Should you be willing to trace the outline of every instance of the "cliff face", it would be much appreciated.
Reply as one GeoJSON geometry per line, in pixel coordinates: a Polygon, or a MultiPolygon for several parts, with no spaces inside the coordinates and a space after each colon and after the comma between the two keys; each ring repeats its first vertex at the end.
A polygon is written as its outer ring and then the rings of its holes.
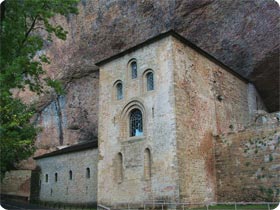
{"type": "Polygon", "coordinates": [[[254,82],[266,102],[267,108],[271,111],[279,110],[279,73],[279,33],[280,29],[279,22],[280,14],[278,5],[274,0],[242,1],[229,0],[225,1],[213,0],[184,0],[162,1],[151,0],[141,1],[111,0],[90,1],[82,0],[79,5],[79,16],[69,16],[66,20],[59,18],[55,20],[63,24],[69,33],[67,42],[56,41],[48,48],[52,61],[51,73],[61,76],[64,80],[76,74],[84,74],[95,69],[94,63],[99,60],[108,57],[169,29],[173,29],[229,66],[243,76],[254,82]]]}
{"type": "Polygon", "coordinates": [[[215,0],[175,0],[165,1],[149,0],[141,1],[111,0],[90,1],[82,0],[79,4],[79,16],[70,15],[67,19],[58,17],[53,20],[62,24],[69,33],[66,41],[56,40],[52,43],[46,43],[46,51],[53,63],[46,67],[48,74],[63,81],[67,88],[67,95],[57,100],[43,102],[41,107],[45,107],[39,115],[38,122],[44,129],[43,133],[38,137],[38,147],[45,147],[41,145],[51,145],[70,144],[84,140],[91,140],[97,133],[98,95],[98,75],[97,68],[94,63],[135,45],[162,32],[173,29],[254,83],[264,100],[268,109],[272,111],[279,110],[279,21],[280,14],[278,4],[272,0],[249,1],[245,0],[239,1],[229,0],[225,1],[215,0]]]}

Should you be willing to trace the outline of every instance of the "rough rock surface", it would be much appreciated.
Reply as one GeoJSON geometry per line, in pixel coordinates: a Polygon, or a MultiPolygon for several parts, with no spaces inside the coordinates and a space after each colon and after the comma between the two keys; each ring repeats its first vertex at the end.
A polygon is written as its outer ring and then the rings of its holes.
{"type": "Polygon", "coordinates": [[[180,0],[160,1],[152,0],[140,1],[112,0],[90,1],[82,0],[79,5],[79,16],[69,16],[66,20],[58,17],[55,21],[61,22],[70,33],[66,42],[56,41],[50,46],[48,51],[53,63],[49,73],[59,76],[65,80],[73,75],[81,74],[96,69],[94,62],[106,58],[158,34],[172,28],[220,60],[240,74],[254,82],[265,101],[267,108],[271,111],[279,110],[279,33],[280,29],[279,22],[280,15],[279,6],[274,0],[245,0],[239,1],[229,0],[225,1],[213,0],[180,0]]]}
{"type": "Polygon", "coordinates": [[[67,93],[63,101],[61,112],[57,112],[55,105],[55,100],[46,97],[40,104],[42,110],[39,124],[45,129],[38,138],[37,144],[39,149],[47,149],[45,145],[54,146],[61,145],[61,130],[63,134],[64,140],[62,144],[72,144],[80,141],[89,140],[97,133],[98,97],[98,68],[94,65],[96,62],[120,52],[163,32],[173,29],[254,83],[264,100],[269,111],[279,110],[279,19],[279,5],[273,0],[244,0],[240,1],[230,0],[225,1],[215,0],[171,0],[167,1],[147,0],[128,1],[124,0],[108,0],[92,1],[82,0],[79,4],[79,15],[69,15],[68,19],[58,16],[53,21],[62,24],[69,33],[66,41],[56,40],[52,43],[45,43],[47,55],[51,58],[52,64],[45,68],[51,77],[61,79],[67,87],[67,93]],[[43,114],[48,111],[52,112],[47,120],[42,120],[43,114]],[[91,82],[89,75],[96,78],[91,82]],[[57,123],[61,123],[58,131],[57,123]],[[62,122],[58,122],[61,116],[62,122]]]}

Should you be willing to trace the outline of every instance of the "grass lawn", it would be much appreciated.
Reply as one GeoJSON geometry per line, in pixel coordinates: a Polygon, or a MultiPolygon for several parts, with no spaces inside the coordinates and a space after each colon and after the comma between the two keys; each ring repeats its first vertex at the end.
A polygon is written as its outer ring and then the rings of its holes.
{"type": "MultiPolygon", "coordinates": [[[[243,210],[269,210],[268,205],[242,205],[238,204],[240,205],[236,205],[236,209],[234,205],[223,205],[209,206],[208,209],[211,210],[243,210]]],[[[193,208],[191,209],[198,210],[205,210],[208,208],[204,207],[200,207],[198,208],[193,208]]],[[[278,206],[274,204],[275,205],[270,204],[270,210],[272,210],[276,208],[278,206]]],[[[185,209],[187,209],[186,207],[185,209]]]]}
{"type": "MultiPolygon", "coordinates": [[[[248,205],[237,204],[236,206],[231,204],[225,205],[227,204],[220,204],[218,205],[208,206],[208,210],[273,210],[279,205],[277,204],[271,204],[270,203],[269,208],[267,204],[246,204],[248,205]]],[[[170,204],[172,205],[162,206],[158,205],[153,207],[151,206],[146,206],[145,210],[159,210],[163,209],[164,210],[168,209],[177,210],[207,210],[207,207],[205,206],[199,207],[189,206],[185,205],[183,209],[183,205],[177,205],[177,206],[170,204]]]]}

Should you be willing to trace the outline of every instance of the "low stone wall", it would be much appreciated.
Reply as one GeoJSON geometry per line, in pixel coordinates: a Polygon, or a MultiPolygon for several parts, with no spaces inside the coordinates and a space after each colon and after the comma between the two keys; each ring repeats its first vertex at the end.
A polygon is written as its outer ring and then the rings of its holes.
{"type": "Polygon", "coordinates": [[[23,197],[28,199],[30,195],[30,184],[31,174],[31,170],[11,170],[13,171],[6,172],[5,176],[3,180],[3,183],[1,183],[1,194],[6,195],[17,197],[23,197]]]}
{"type": "Polygon", "coordinates": [[[240,132],[223,135],[216,138],[215,152],[217,181],[217,197],[219,202],[238,201],[279,201],[280,197],[280,130],[278,118],[274,121],[264,121],[269,123],[264,124],[258,121],[253,125],[245,130],[240,132]]]}

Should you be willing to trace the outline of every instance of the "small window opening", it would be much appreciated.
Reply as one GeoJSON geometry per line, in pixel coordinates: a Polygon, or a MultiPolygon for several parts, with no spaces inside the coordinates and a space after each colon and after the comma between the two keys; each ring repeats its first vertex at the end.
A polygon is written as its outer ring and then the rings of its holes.
{"type": "Polygon", "coordinates": [[[131,68],[131,77],[132,79],[137,78],[137,65],[136,61],[131,62],[131,66],[130,64],[131,68]]]}
{"type": "Polygon", "coordinates": [[[121,82],[120,82],[116,85],[117,95],[117,100],[119,100],[123,99],[123,86],[121,82]]]}
{"type": "Polygon", "coordinates": [[[225,98],[221,95],[218,95],[217,98],[219,102],[220,100],[220,102],[225,98]]]}
{"type": "Polygon", "coordinates": [[[57,182],[58,178],[58,174],[56,172],[55,174],[55,182],[57,182]]]}
{"type": "Polygon", "coordinates": [[[134,109],[131,111],[130,118],[130,136],[142,136],[143,134],[143,130],[142,115],[141,111],[138,109],[134,109]]]}
{"type": "Polygon", "coordinates": [[[72,170],[70,170],[69,173],[69,180],[72,180],[73,176],[72,178],[72,170]]]}
{"type": "Polygon", "coordinates": [[[153,74],[154,73],[151,72],[147,73],[146,77],[147,81],[147,91],[155,90],[154,89],[154,81],[153,74]]]}
{"type": "Polygon", "coordinates": [[[88,178],[89,180],[90,176],[90,169],[88,167],[86,170],[86,178],[88,178]]]}
{"type": "Polygon", "coordinates": [[[45,182],[48,182],[48,174],[46,174],[45,177],[45,182]]]}

